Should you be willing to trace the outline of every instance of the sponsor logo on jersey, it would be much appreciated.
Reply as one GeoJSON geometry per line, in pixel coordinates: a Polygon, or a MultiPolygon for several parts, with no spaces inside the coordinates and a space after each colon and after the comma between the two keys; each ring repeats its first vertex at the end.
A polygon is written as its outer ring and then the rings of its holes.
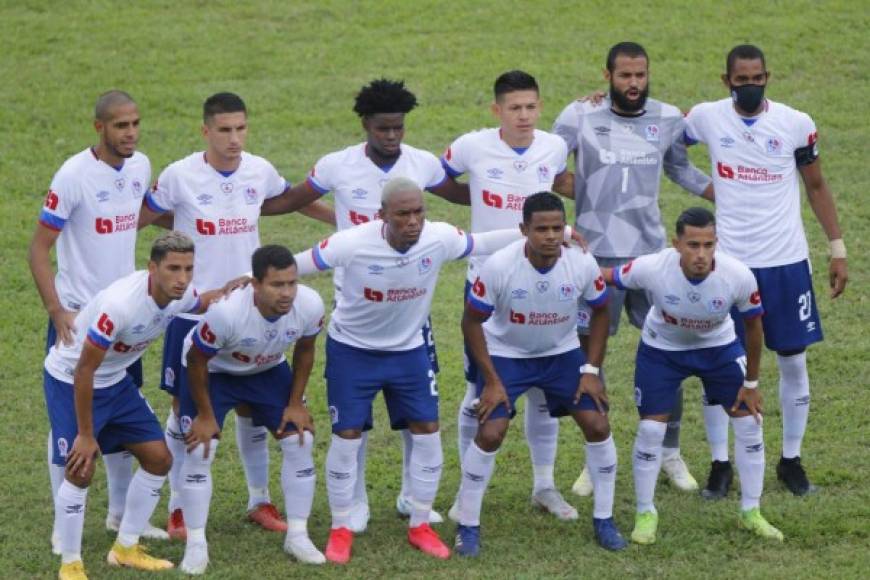
{"type": "Polygon", "coordinates": [[[619,163],[625,165],[651,166],[659,164],[658,154],[649,154],[645,151],[624,149],[620,149],[616,151],[600,148],[599,151],[599,160],[602,164],[611,165],[619,163]]]}
{"type": "Polygon", "coordinates": [[[658,125],[654,124],[650,124],[645,127],[645,139],[650,142],[660,142],[660,130],[658,125]]]}
{"type": "Polygon", "coordinates": [[[630,261],[622,266],[621,271],[621,275],[625,275],[629,273],[633,265],[633,261],[630,261]]]}
{"type": "Polygon", "coordinates": [[[255,205],[258,201],[258,195],[256,189],[252,187],[247,187],[244,191],[244,197],[246,204],[251,205],[255,205]]]}
{"type": "Polygon", "coordinates": [[[514,324],[525,324],[526,318],[524,314],[519,312],[515,312],[515,311],[511,309],[509,315],[509,321],[514,324]]]}
{"type": "Polygon", "coordinates": [[[351,191],[352,198],[356,200],[364,200],[367,198],[368,194],[367,190],[360,188],[356,188],[351,191]]]}
{"type": "Polygon", "coordinates": [[[124,186],[125,186],[126,182],[124,178],[119,178],[115,180],[114,184],[118,191],[119,191],[123,190],[124,186]]]}
{"type": "Polygon", "coordinates": [[[680,303],[680,299],[678,296],[671,294],[664,296],[665,302],[669,305],[674,306],[679,304],[680,303]]]}
{"type": "Polygon", "coordinates": [[[201,339],[208,344],[214,344],[216,340],[216,336],[209,326],[207,322],[203,322],[199,332],[201,339]]]}
{"type": "Polygon", "coordinates": [[[551,180],[550,169],[547,165],[539,165],[537,169],[538,179],[539,183],[547,183],[549,184],[551,180]]]}
{"type": "Polygon", "coordinates": [[[241,352],[235,351],[231,353],[231,357],[245,364],[249,364],[251,360],[249,356],[241,352]]]}
{"type": "Polygon", "coordinates": [[[196,197],[196,199],[200,205],[204,206],[212,204],[213,196],[207,193],[203,193],[196,197]]]}
{"type": "Polygon", "coordinates": [[[220,188],[223,193],[228,194],[232,192],[234,188],[234,187],[233,183],[229,182],[224,182],[220,184],[220,188]]]}
{"type": "Polygon", "coordinates": [[[115,327],[113,321],[109,317],[108,313],[102,313],[97,323],[97,329],[107,337],[111,337],[115,327]]]}
{"type": "Polygon", "coordinates": [[[595,289],[600,292],[605,290],[606,286],[605,280],[604,280],[603,276],[599,275],[594,282],[595,289]]]}
{"type": "Polygon", "coordinates": [[[727,304],[725,299],[721,297],[715,297],[710,299],[708,303],[708,311],[711,313],[720,313],[725,310],[727,304]]]}
{"type": "Polygon", "coordinates": [[[98,234],[109,234],[113,232],[114,227],[111,219],[107,218],[99,218],[99,217],[95,219],[95,229],[98,234]]]}
{"type": "Polygon", "coordinates": [[[559,301],[566,301],[574,299],[574,293],[575,289],[573,284],[567,283],[562,283],[559,288],[559,301]]]}
{"type": "Polygon", "coordinates": [[[527,168],[529,163],[524,160],[514,160],[513,165],[514,169],[519,173],[520,173],[524,172],[527,168]]]}
{"type": "Polygon", "coordinates": [[[761,303],[761,299],[760,292],[757,290],[750,295],[750,299],[749,300],[750,304],[757,305],[761,303]]]}
{"type": "Polygon", "coordinates": [[[113,346],[113,350],[120,353],[137,352],[147,349],[151,341],[145,341],[134,344],[133,345],[127,344],[121,341],[117,341],[113,346]]]}
{"type": "Polygon", "coordinates": [[[201,235],[216,235],[216,228],[215,223],[204,219],[196,219],[196,223],[195,223],[197,232],[201,235]]]}
{"type": "Polygon", "coordinates": [[[357,225],[361,225],[360,224],[369,222],[370,218],[364,214],[355,212],[352,209],[349,213],[349,219],[353,225],[357,225]]]}
{"type": "Polygon", "coordinates": [[[365,299],[374,302],[383,302],[384,298],[383,292],[366,287],[365,287],[363,292],[365,299]]]}
{"type": "Polygon", "coordinates": [[[783,145],[781,140],[776,137],[769,137],[766,142],[766,149],[767,153],[772,154],[777,154],[781,153],[783,145]]]}
{"type": "Polygon", "coordinates": [[[472,293],[479,297],[484,297],[486,293],[486,289],[485,285],[481,279],[477,277],[474,282],[472,286],[472,293]]]}
{"type": "Polygon", "coordinates": [[[486,175],[491,179],[500,179],[503,175],[503,170],[496,168],[491,168],[486,170],[486,175]]]}
{"type": "Polygon", "coordinates": [[[248,348],[254,345],[258,342],[258,339],[253,337],[245,337],[238,343],[242,346],[248,348]]]}
{"type": "Polygon", "coordinates": [[[383,272],[384,268],[381,266],[377,264],[372,264],[367,267],[368,269],[369,274],[376,275],[381,275],[383,272]]]}
{"type": "Polygon", "coordinates": [[[277,329],[271,328],[269,329],[268,329],[264,332],[264,336],[267,341],[273,340],[277,335],[278,333],[277,329]]]}
{"type": "Polygon", "coordinates": [[[427,294],[427,288],[407,287],[409,288],[404,288],[388,289],[386,295],[386,302],[402,302],[416,299],[427,294]]]}
{"type": "Polygon", "coordinates": [[[546,292],[549,288],[549,282],[545,280],[541,280],[541,281],[536,282],[535,286],[538,292],[542,294],[546,292]]]}
{"type": "Polygon", "coordinates": [[[424,274],[431,269],[433,263],[431,257],[426,256],[421,259],[418,266],[418,270],[419,274],[424,274]]]}
{"type": "Polygon", "coordinates": [[[482,195],[483,201],[485,205],[499,209],[503,209],[503,198],[499,195],[491,192],[487,190],[483,190],[482,195]]]}
{"type": "Polygon", "coordinates": [[[593,129],[596,134],[600,136],[609,134],[610,132],[610,128],[605,126],[598,126],[593,129]]]}
{"type": "Polygon", "coordinates": [[[754,167],[739,165],[735,168],[723,162],[717,162],[717,172],[720,177],[727,179],[735,179],[742,182],[759,183],[769,183],[782,181],[783,174],[771,172],[766,167],[754,167]]]}
{"type": "Polygon", "coordinates": [[[524,289],[513,289],[511,292],[511,298],[518,300],[526,299],[528,295],[528,291],[524,289]]]}
{"type": "Polygon", "coordinates": [[[44,207],[50,210],[56,210],[58,206],[59,202],[59,196],[53,190],[49,190],[46,196],[44,203],[44,207]]]}
{"type": "Polygon", "coordinates": [[[732,138],[727,136],[726,137],[722,137],[719,139],[720,143],[720,146],[724,148],[731,148],[734,146],[735,142],[736,141],[732,138]]]}
{"type": "Polygon", "coordinates": [[[101,190],[96,194],[96,198],[98,202],[105,202],[109,200],[111,196],[110,192],[109,191],[101,190]]]}

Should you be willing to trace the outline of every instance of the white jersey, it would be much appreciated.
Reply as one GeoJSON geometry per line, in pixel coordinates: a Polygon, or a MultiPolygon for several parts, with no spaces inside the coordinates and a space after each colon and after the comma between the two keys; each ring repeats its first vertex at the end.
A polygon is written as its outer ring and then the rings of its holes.
{"type": "Polygon", "coordinates": [[[297,295],[289,312],[275,319],[266,319],[255,306],[253,286],[249,285],[243,289],[236,290],[227,298],[211,306],[185,339],[182,360],[186,367],[186,354],[192,344],[210,358],[208,365],[209,372],[217,372],[235,375],[250,375],[263,372],[276,366],[286,360],[285,351],[300,338],[315,336],[319,333],[323,323],[324,307],[322,300],[315,290],[299,284],[297,295]]]}
{"type": "Polygon", "coordinates": [[[100,292],[77,314],[74,323],[75,330],[74,343],[68,346],[61,342],[51,347],[45,361],[45,369],[56,379],[69,383],[73,382],[75,369],[86,341],[106,352],[105,358],[94,374],[94,388],[105,388],[116,384],[124,378],[128,367],[141,358],[148,346],[162,335],[171,320],[178,314],[199,310],[200,302],[196,291],[192,284],[181,299],[172,301],[161,309],[151,297],[151,280],[148,270],[134,272],[116,281],[100,292]]]}
{"type": "MultiPolygon", "coordinates": [[[[518,151],[510,147],[501,137],[501,129],[491,128],[465,134],[454,141],[445,152],[442,161],[447,172],[452,178],[468,172],[471,201],[471,232],[482,232],[508,228],[516,228],[522,221],[522,208],[526,197],[538,192],[551,190],[555,177],[566,170],[568,150],[565,141],[557,135],[535,129],[533,143],[524,150],[518,151]]],[[[469,260],[468,280],[472,281],[486,257],[479,257],[469,260]]]]}
{"type": "Polygon", "coordinates": [[[198,152],[173,163],[162,172],[155,187],[146,195],[146,202],[151,210],[157,212],[174,211],[174,228],[189,235],[195,243],[194,283],[198,288],[218,289],[231,279],[250,272],[252,254],[260,245],[258,223],[262,201],[284,193],[288,184],[266,159],[243,152],[241,162],[236,171],[226,176],[209,165],[204,152],[198,152]]]}
{"type": "Polygon", "coordinates": [[[386,240],[384,222],[377,220],[334,234],[313,248],[296,256],[301,275],[340,266],[345,268],[345,280],[329,323],[328,335],[335,340],[362,349],[385,351],[407,351],[423,345],[422,328],[428,318],[439,271],[446,261],[462,258],[474,252],[491,253],[496,248],[521,237],[519,230],[501,231],[475,236],[443,222],[425,222],[419,241],[403,253],[392,248],[386,240]]]}
{"type": "Polygon", "coordinates": [[[717,233],[721,249],[752,268],[782,266],[808,259],[808,247],[801,218],[799,176],[795,152],[808,147],[815,159],[816,128],[810,116],[784,105],[766,99],[763,111],[749,127],[734,109],[731,97],[718,101],[698,104],[688,113],[686,135],[689,141],[701,141],[709,147],[716,200],[717,233]]]}
{"type": "Polygon", "coordinates": [[[143,196],[150,184],[151,174],[150,162],[144,154],[136,152],[118,170],[98,159],[93,149],[89,148],[68,159],[54,176],[39,217],[40,225],[60,233],[57,242],[57,271],[55,286],[61,305],[67,310],[78,310],[96,294],[116,280],[133,272],[135,267],[135,246],[138,218],[143,196]]]}
{"type": "MultiPolygon", "coordinates": [[[[396,177],[404,177],[412,180],[422,189],[431,189],[443,184],[448,177],[436,155],[401,143],[401,153],[395,163],[386,169],[374,164],[366,154],[366,142],[323,156],[313,167],[307,179],[309,185],[322,194],[334,192],[336,223],[339,231],[377,219],[380,215],[382,189],[386,182],[396,177]]],[[[343,277],[343,269],[337,268],[334,273],[334,282],[337,288],[341,288],[343,277]]]]}
{"type": "Polygon", "coordinates": [[[653,303],[645,319],[641,337],[647,345],[667,351],[685,351],[727,345],[737,338],[730,312],[733,305],[746,318],[763,315],[760,295],[755,278],[749,268],[734,258],[721,252],[715,252],[713,270],[701,281],[687,279],[680,265],[680,254],[672,247],[653,254],[642,256],[612,271],[617,288],[645,290],[653,303]]]}
{"type": "Polygon", "coordinates": [[[490,317],[483,325],[488,351],[493,356],[524,358],[551,356],[567,352],[580,347],[576,330],[578,313],[577,300],[582,297],[592,308],[605,306],[608,299],[606,285],[595,259],[577,247],[563,248],[561,256],[551,268],[542,272],[535,268],[526,256],[526,240],[519,240],[493,254],[487,259],[472,287],[467,301],[471,307],[490,317]]]}

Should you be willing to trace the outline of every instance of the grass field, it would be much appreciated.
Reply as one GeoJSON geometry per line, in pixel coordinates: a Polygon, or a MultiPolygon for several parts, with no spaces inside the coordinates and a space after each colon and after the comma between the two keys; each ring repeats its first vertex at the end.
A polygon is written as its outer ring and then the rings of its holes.
{"type": "MultiPolygon", "coordinates": [[[[768,353],[763,360],[762,386],[767,399],[766,436],[768,459],[764,511],[787,536],[784,545],[765,544],[736,529],[737,497],[712,505],[661,484],[657,498],[661,518],[659,543],[610,555],[593,545],[590,501],[569,497],[582,514],[579,523],[563,524],[530,510],[531,469],[520,425],[515,425],[502,452],[484,509],[485,553],[478,561],[435,562],[409,549],[392,505],[399,486],[400,438],[389,431],[380,402],[368,459],[372,524],[355,544],[355,557],[348,567],[301,568],[282,553],[281,539],[244,523],[245,485],[234,444],[223,444],[214,469],[216,484],[209,526],[212,577],[496,577],[865,578],[870,560],[870,426],[865,409],[870,408],[870,291],[870,208],[862,199],[870,188],[868,163],[868,2],[665,2],[620,4],[606,1],[522,2],[205,2],[10,1],[0,2],[0,184],[0,263],[3,269],[0,386],[0,578],[50,578],[58,564],[47,548],[52,512],[45,462],[46,417],[41,384],[45,316],[26,266],[26,249],[47,184],[64,159],[93,142],[91,112],[96,95],[110,88],[125,88],[138,99],[143,122],[140,149],[150,156],[155,172],[199,147],[200,106],[206,95],[222,90],[237,91],[247,100],[250,113],[249,150],[269,158],[289,180],[298,181],[319,156],[363,139],[351,100],[361,85],[378,75],[405,79],[422,104],[407,120],[406,142],[437,152],[462,132],[488,125],[491,83],[502,71],[521,67],[538,77],[545,102],[543,129],[572,98],[603,86],[600,72],[608,46],[628,38],[643,43],[651,55],[652,96],[682,107],[726,96],[719,79],[729,47],[749,41],[764,48],[773,77],[767,95],[812,114],[819,128],[825,173],[836,195],[849,252],[851,281],[845,295],[834,303],[827,298],[825,237],[804,203],[826,341],[810,350],[813,408],[803,456],[811,477],[824,489],[815,496],[795,500],[776,483],[773,469],[781,439],[774,358],[768,353]]],[[[441,361],[442,426],[446,463],[437,507],[446,512],[458,484],[454,415],[463,392],[459,322],[464,264],[453,264],[443,271],[433,314],[441,361]]],[[[626,533],[632,528],[634,508],[630,453],[636,422],[631,383],[637,331],[626,327],[610,344],[608,359],[614,432],[621,460],[614,517],[626,533]]],[[[103,528],[106,507],[104,471],[99,469],[89,500],[83,555],[92,577],[145,577],[108,569],[103,560],[113,538],[103,528]]],[[[323,473],[328,430],[321,355],[308,394],[321,434],[314,454],[320,477],[311,528],[315,543],[325,543],[329,521],[323,473]]],[[[688,384],[682,451],[698,479],[706,474],[709,458],[700,417],[698,383],[688,384]]],[[[263,240],[303,249],[328,233],[326,228],[300,216],[263,219],[263,240]]],[[[561,430],[557,482],[566,494],[583,461],[579,432],[566,421],[561,430]]],[[[157,344],[145,355],[148,397],[162,419],[169,399],[157,389],[159,349],[157,344]]],[[[696,201],[665,182],[661,201],[669,229],[678,211],[696,201]]],[[[466,225],[468,210],[430,199],[431,216],[466,225]]],[[[278,480],[279,454],[272,448],[272,495],[282,503],[278,480]]],[[[162,544],[152,549],[179,562],[183,546],[162,544]]],[[[156,232],[152,227],[140,235],[138,265],[156,232]]],[[[332,297],[329,277],[311,280],[327,301],[332,297]]],[[[699,168],[710,169],[703,149],[691,153],[699,168]]],[[[165,498],[153,521],[165,522],[165,498]]],[[[443,537],[452,538],[452,524],[442,525],[443,537]]],[[[230,420],[224,441],[234,441],[230,420]]]]}

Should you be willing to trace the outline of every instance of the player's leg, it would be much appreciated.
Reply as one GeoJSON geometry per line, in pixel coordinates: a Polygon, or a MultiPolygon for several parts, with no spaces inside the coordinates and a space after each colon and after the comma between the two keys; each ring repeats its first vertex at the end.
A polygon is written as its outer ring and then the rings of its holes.
{"type": "MultiPolygon", "coordinates": [[[[57,492],[64,479],[64,465],[54,464],[54,436],[49,428],[47,440],[47,463],[50,481],[51,493],[52,502],[57,494],[57,492]]],[[[60,514],[55,513],[51,537],[51,542],[52,552],[56,555],[60,555],[60,548],[58,534],[58,519],[60,514]]],[[[57,341],[57,336],[55,328],[50,318],[49,318],[47,327],[45,349],[46,354],[57,341]]]]}
{"type": "MultiPolygon", "coordinates": [[[[701,491],[701,495],[704,499],[713,500],[724,498],[729,492],[733,477],[733,469],[729,459],[728,445],[730,420],[728,415],[721,405],[710,403],[702,389],[702,410],[707,438],[711,453],[711,465],[706,485],[701,491]]],[[[742,331],[742,321],[738,318],[740,325],[742,331]]]]}
{"type": "Polygon", "coordinates": [[[247,518],[267,530],[283,533],[287,531],[287,524],[271,501],[269,490],[269,464],[268,431],[265,427],[255,424],[251,416],[251,412],[246,404],[236,405],[236,441],[244,471],[249,495],[247,507],[247,518]]]}
{"type": "Polygon", "coordinates": [[[524,415],[524,430],[532,462],[534,479],[532,499],[533,505],[552,514],[559,520],[573,520],[578,518],[576,509],[565,501],[555,484],[554,471],[558,440],[559,421],[550,415],[545,394],[540,388],[534,387],[526,391],[526,401],[524,415]]]}

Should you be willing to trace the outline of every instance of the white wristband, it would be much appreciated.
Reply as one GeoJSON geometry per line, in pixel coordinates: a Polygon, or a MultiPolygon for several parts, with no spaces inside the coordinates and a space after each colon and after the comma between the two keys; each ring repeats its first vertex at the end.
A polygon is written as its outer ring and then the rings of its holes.
{"type": "Polygon", "coordinates": [[[573,230],[571,226],[570,225],[566,225],[564,229],[563,236],[563,241],[569,244],[572,240],[573,230]]]}
{"type": "Polygon", "coordinates": [[[846,248],[843,238],[839,238],[834,240],[830,240],[829,244],[830,248],[830,255],[832,259],[846,259],[847,255],[846,248]]]}
{"type": "Polygon", "coordinates": [[[757,389],[759,385],[759,381],[757,380],[744,380],[743,387],[744,388],[752,390],[753,389],[757,389]]]}
{"type": "Polygon", "coordinates": [[[591,374],[596,376],[600,376],[600,368],[588,363],[583,365],[579,369],[580,374],[591,374]]]}

